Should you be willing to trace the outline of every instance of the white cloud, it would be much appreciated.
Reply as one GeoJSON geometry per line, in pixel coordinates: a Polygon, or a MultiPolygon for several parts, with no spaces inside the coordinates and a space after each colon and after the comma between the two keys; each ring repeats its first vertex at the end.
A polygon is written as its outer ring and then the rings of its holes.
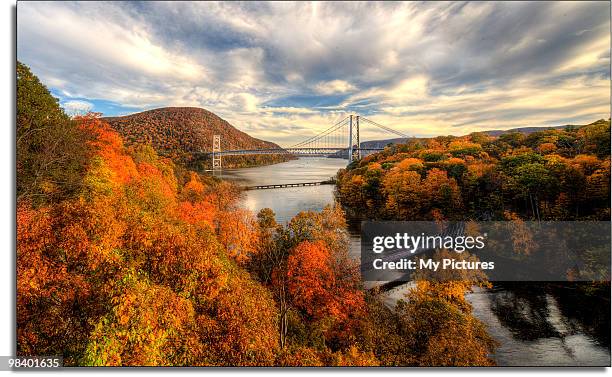
{"type": "Polygon", "coordinates": [[[339,93],[344,93],[357,89],[353,85],[346,81],[340,80],[331,80],[333,81],[322,82],[318,83],[315,87],[315,92],[322,94],[327,95],[339,93]]]}
{"type": "Polygon", "coordinates": [[[92,110],[94,106],[92,103],[86,101],[78,100],[72,100],[61,103],[62,108],[63,107],[67,114],[72,115],[83,115],[92,110]]]}

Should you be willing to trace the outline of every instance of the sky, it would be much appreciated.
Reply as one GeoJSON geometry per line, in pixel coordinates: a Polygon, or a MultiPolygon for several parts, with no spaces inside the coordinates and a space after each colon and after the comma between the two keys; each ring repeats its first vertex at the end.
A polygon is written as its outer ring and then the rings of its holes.
{"type": "MultiPolygon", "coordinates": [[[[212,111],[248,134],[286,146],[316,134],[351,112],[413,136],[460,135],[483,130],[587,123],[610,116],[610,4],[606,2],[480,2],[332,3],[86,2],[19,2],[17,8],[17,58],[35,73],[70,114],[96,111],[108,115],[123,115],[164,106],[196,106],[212,111]]],[[[395,137],[362,127],[362,140],[395,137]]]]}

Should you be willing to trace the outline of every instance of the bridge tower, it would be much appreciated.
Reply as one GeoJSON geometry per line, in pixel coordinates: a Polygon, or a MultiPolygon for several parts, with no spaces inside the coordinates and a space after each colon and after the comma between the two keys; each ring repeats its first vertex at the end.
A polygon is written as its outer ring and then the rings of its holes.
{"type": "Polygon", "coordinates": [[[222,169],[221,159],[221,155],[217,154],[217,153],[221,152],[221,136],[219,135],[213,135],[213,139],[212,160],[212,167],[213,173],[222,169]]]}
{"type": "Polygon", "coordinates": [[[361,156],[359,130],[360,116],[349,115],[348,136],[348,159],[349,164],[352,162],[361,158],[361,156]],[[356,146],[356,148],[353,147],[356,146]]]}

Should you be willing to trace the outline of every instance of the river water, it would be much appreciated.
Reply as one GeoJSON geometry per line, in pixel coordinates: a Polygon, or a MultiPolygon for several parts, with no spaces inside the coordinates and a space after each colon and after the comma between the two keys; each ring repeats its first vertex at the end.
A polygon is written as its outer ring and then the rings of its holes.
{"type": "MultiPolygon", "coordinates": [[[[500,343],[494,358],[499,366],[610,366],[610,301],[596,302],[584,300],[576,289],[563,288],[557,289],[541,289],[537,286],[523,287],[511,286],[496,286],[491,289],[477,289],[466,297],[472,303],[474,315],[487,325],[489,333],[500,343]]],[[[279,164],[252,168],[224,170],[220,177],[246,186],[323,181],[335,175],[337,170],[346,166],[346,160],[326,158],[301,158],[279,164]]],[[[255,212],[267,207],[273,209],[279,223],[287,223],[297,212],[309,210],[320,211],[325,205],[334,203],[333,185],[314,186],[247,191],[242,201],[243,206],[255,212]]],[[[351,255],[359,259],[359,222],[349,220],[348,230],[351,237],[351,255]]],[[[387,302],[392,305],[405,294],[408,284],[395,288],[387,293],[387,302]]]]}

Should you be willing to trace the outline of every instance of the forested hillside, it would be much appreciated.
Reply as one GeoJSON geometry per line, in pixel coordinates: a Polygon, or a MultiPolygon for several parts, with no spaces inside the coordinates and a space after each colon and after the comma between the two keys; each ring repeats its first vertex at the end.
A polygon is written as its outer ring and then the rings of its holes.
{"type": "Polygon", "coordinates": [[[495,137],[480,132],[461,137],[451,136],[412,140],[388,147],[382,152],[368,156],[339,173],[337,189],[339,199],[349,209],[354,208],[375,218],[406,220],[437,219],[480,220],[499,220],[515,218],[542,220],[610,220],[610,120],[600,120],[591,124],[529,133],[511,132],[495,137]]]}
{"type": "MultiPolygon", "coordinates": [[[[211,112],[204,109],[192,107],[166,107],[120,117],[111,117],[101,118],[123,137],[127,145],[136,144],[150,144],[159,154],[187,164],[193,168],[210,168],[210,161],[202,159],[200,155],[194,155],[194,152],[212,152],[213,135],[221,135],[223,149],[253,149],[278,148],[279,146],[273,143],[254,138],[243,132],[238,130],[226,121],[211,112]]],[[[245,156],[224,158],[225,167],[239,167],[274,163],[288,160],[288,156],[274,155],[276,156],[245,156]]]]}

